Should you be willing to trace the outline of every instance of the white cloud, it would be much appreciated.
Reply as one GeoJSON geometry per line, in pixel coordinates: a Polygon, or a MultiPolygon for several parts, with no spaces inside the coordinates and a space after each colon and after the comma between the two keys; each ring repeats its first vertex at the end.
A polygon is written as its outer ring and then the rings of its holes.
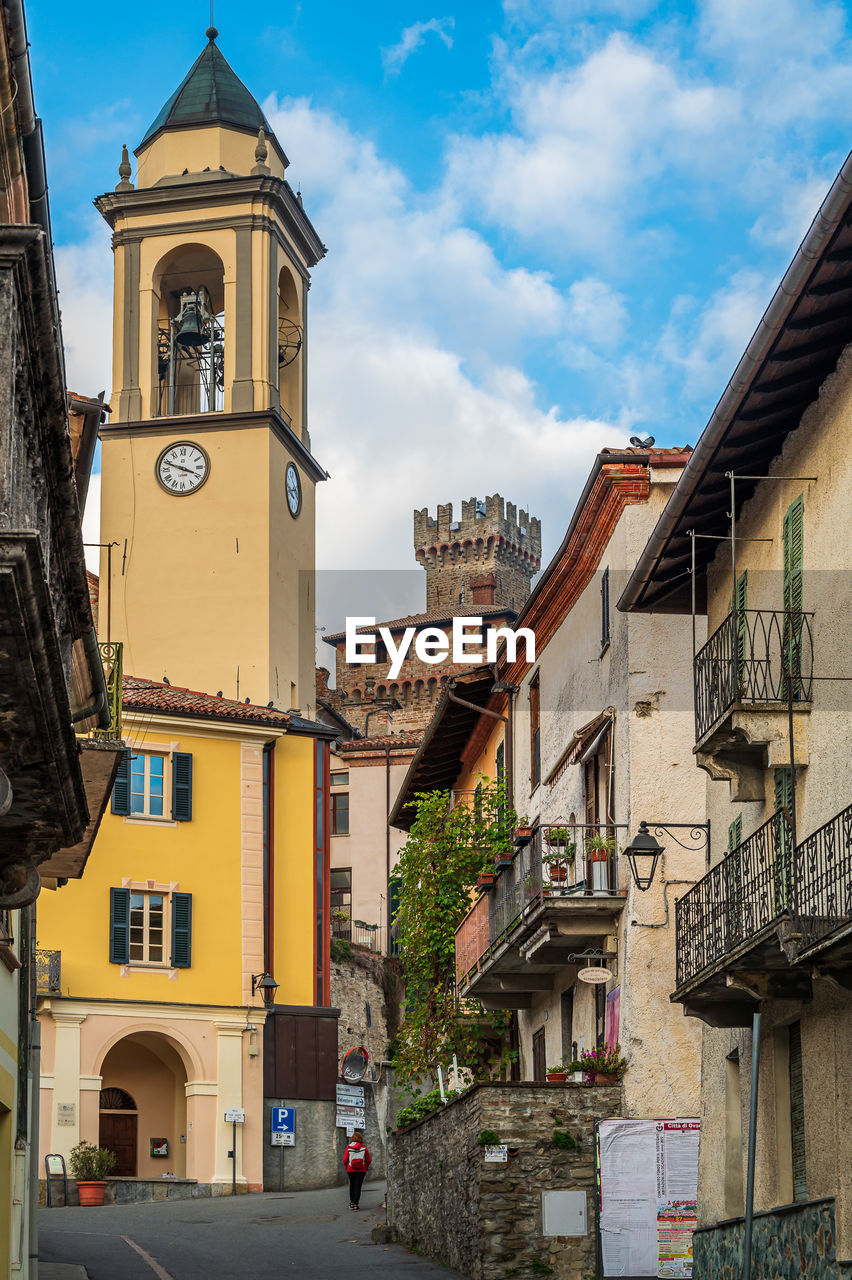
{"type": "Polygon", "coordinates": [[[68,385],[70,390],[87,397],[94,397],[103,389],[110,395],[112,370],[113,284],[113,255],[111,250],[109,229],[99,217],[93,216],[87,238],[79,243],[56,247],[55,260],[68,385]]]}
{"type": "Polygon", "coordinates": [[[619,344],[623,337],[628,324],[628,311],[625,299],[603,280],[589,277],[573,282],[568,291],[568,332],[591,345],[611,350],[619,344]]]}
{"type": "Polygon", "coordinates": [[[575,68],[525,74],[506,60],[501,89],[512,117],[512,131],[454,138],[449,153],[449,187],[460,203],[483,213],[491,221],[528,237],[541,237],[553,244],[558,234],[565,249],[613,254],[625,225],[633,224],[659,195],[653,186],[665,177],[670,199],[678,173],[712,171],[729,145],[730,131],[739,123],[740,107],[736,92],[698,78],[618,32],[575,68]]]}
{"type": "Polygon", "coordinates": [[[453,39],[450,33],[454,27],[454,17],[443,17],[417,22],[404,29],[398,44],[381,50],[382,61],[385,71],[391,74],[397,74],[410,56],[419,49],[429,34],[434,34],[440,39],[448,50],[453,47],[453,39]]]}
{"type": "Polygon", "coordinates": [[[773,285],[766,276],[755,270],[743,270],[738,272],[700,308],[694,298],[683,296],[675,300],[669,321],[659,343],[658,352],[665,360],[682,371],[685,391],[699,397],[714,392],[721,393],[746,347],[771,296],[773,285]]]}

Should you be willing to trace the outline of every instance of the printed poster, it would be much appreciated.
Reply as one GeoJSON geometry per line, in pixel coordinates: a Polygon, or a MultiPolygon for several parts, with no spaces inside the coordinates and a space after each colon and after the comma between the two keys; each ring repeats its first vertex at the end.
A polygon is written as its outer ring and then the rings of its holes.
{"type": "Polygon", "coordinates": [[[700,1122],[692,1120],[610,1120],[599,1123],[600,1229],[604,1276],[649,1276],[664,1280],[692,1280],[692,1237],[697,1221],[697,1177],[700,1122]]]}

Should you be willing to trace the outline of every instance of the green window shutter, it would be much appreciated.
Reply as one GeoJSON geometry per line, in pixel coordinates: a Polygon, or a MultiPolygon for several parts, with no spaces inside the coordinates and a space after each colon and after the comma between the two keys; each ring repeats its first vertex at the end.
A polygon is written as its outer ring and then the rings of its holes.
{"type": "Polygon", "coordinates": [[[789,824],[791,819],[793,800],[793,783],[790,768],[777,768],[774,773],[775,805],[776,816],[786,811],[785,820],[777,822],[774,868],[774,875],[776,899],[776,911],[786,909],[791,900],[792,888],[792,842],[789,824]]]}
{"type": "Polygon", "coordinates": [[[736,654],[738,694],[743,695],[746,682],[747,624],[747,601],[748,589],[747,570],[737,577],[732,596],[732,611],[736,616],[736,654]]]}
{"type": "Polygon", "coordinates": [[[130,814],[130,774],[131,754],[129,750],[123,755],[117,771],[111,799],[111,813],[125,816],[130,814]]]}
{"type": "Polygon", "coordinates": [[[740,813],[731,823],[728,830],[728,851],[733,852],[742,842],[742,816],[740,813]]]}
{"type": "Polygon", "coordinates": [[[775,812],[779,813],[783,809],[791,810],[792,804],[792,779],[789,767],[775,769],[774,775],[775,797],[775,812]]]}
{"type": "Polygon", "coordinates": [[[192,789],[193,759],[191,753],[179,752],[174,752],[172,756],[172,818],[176,821],[190,821],[192,817],[192,789]]]}
{"type": "Polygon", "coordinates": [[[189,968],[191,963],[192,894],[175,892],[171,896],[172,912],[172,948],[171,963],[173,968],[189,968]]]}
{"type": "Polygon", "coordinates": [[[783,577],[784,609],[793,613],[801,613],[803,600],[803,531],[804,509],[803,495],[800,495],[790,506],[784,516],[783,529],[783,577]]]}
{"type": "Polygon", "coordinates": [[[124,964],[129,963],[130,901],[130,890],[122,888],[110,888],[110,926],[109,959],[111,963],[124,964]]]}

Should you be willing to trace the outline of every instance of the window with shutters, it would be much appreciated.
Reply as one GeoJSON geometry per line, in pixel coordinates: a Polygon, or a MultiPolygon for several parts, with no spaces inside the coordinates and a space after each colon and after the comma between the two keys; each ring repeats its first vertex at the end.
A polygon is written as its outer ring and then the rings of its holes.
{"type": "Polygon", "coordinates": [[[775,814],[783,817],[776,824],[774,847],[774,866],[775,908],[779,913],[789,905],[792,895],[793,855],[792,827],[793,781],[791,770],[786,767],[774,770],[775,814]]]}
{"type": "Polygon", "coordinates": [[[192,813],[193,757],[191,753],[175,751],[169,755],[154,751],[135,749],[127,752],[119,767],[113,790],[111,807],[112,813],[135,819],[162,821],[190,821],[192,813]]]}
{"type": "Polygon", "coordinates": [[[151,817],[162,818],[168,815],[166,790],[167,774],[165,756],[146,752],[137,752],[130,756],[130,815],[136,817],[151,817]]]}
{"type": "Polygon", "coordinates": [[[162,888],[151,890],[131,887],[110,889],[110,962],[145,967],[188,968],[191,962],[192,894],[162,888]]]}
{"type": "Polygon", "coordinates": [[[728,852],[733,852],[742,842],[742,814],[739,814],[730,824],[728,830],[728,852]]]}
{"type": "Polygon", "coordinates": [[[793,682],[793,697],[802,697],[802,692],[798,678],[801,672],[802,631],[803,627],[803,567],[804,501],[801,494],[787,510],[784,517],[782,535],[783,557],[783,600],[785,633],[784,638],[784,648],[785,664],[793,682]]]}

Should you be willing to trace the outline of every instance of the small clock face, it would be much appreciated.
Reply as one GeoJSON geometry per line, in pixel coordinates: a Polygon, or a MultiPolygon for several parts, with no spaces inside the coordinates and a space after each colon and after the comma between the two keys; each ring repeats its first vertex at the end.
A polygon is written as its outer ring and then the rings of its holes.
{"type": "Polygon", "coordinates": [[[302,497],[301,482],[297,471],[293,463],[289,463],[286,470],[286,477],[285,482],[287,503],[291,516],[297,517],[301,509],[302,497]]]}
{"type": "Polygon", "coordinates": [[[206,481],[210,472],[210,463],[208,455],[200,446],[190,441],[178,441],[166,447],[159,455],[156,466],[156,477],[163,488],[169,493],[179,496],[185,496],[198,490],[206,481]]]}

